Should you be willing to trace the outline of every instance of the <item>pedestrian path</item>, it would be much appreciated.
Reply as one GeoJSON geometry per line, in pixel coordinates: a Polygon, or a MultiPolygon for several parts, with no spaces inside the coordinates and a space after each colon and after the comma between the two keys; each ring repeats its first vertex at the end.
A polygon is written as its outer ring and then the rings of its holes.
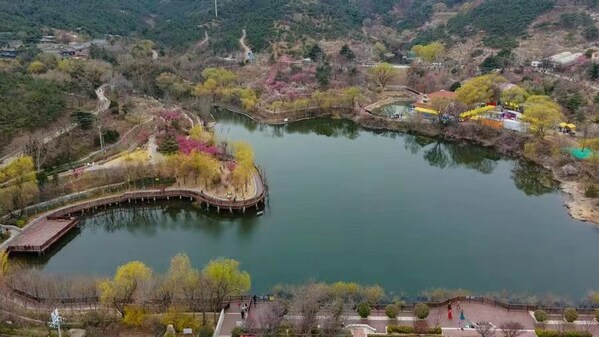
{"type": "MultiPolygon", "coordinates": [[[[461,303],[461,307],[464,311],[465,322],[491,322],[498,331],[497,336],[501,336],[500,329],[501,324],[507,322],[517,322],[523,325],[523,334],[518,337],[535,337],[535,319],[526,311],[507,310],[501,307],[489,304],[471,303],[461,303]]],[[[411,312],[402,312],[398,318],[392,319],[386,317],[383,311],[376,311],[366,319],[361,318],[353,311],[347,311],[341,320],[343,325],[352,331],[354,337],[365,337],[369,334],[385,334],[387,325],[396,325],[413,326],[415,319],[411,312]]],[[[430,308],[430,313],[426,320],[429,327],[442,327],[443,337],[480,337],[476,329],[468,328],[461,329],[460,324],[459,314],[454,314],[453,320],[448,318],[447,307],[430,308]]],[[[260,328],[262,323],[268,322],[270,302],[262,302],[252,307],[246,320],[242,320],[237,308],[226,313],[225,322],[219,336],[229,336],[234,327],[240,325],[256,328],[260,328]]],[[[591,324],[587,321],[577,321],[575,325],[579,330],[588,328],[594,337],[599,337],[599,323],[591,324]]],[[[545,322],[547,327],[552,329],[561,326],[563,321],[556,321],[545,322]]],[[[284,317],[288,320],[300,319],[299,316],[289,315],[284,317]]],[[[316,318],[322,321],[326,316],[322,314],[316,318]]],[[[454,305],[453,312],[458,312],[454,305]]]]}

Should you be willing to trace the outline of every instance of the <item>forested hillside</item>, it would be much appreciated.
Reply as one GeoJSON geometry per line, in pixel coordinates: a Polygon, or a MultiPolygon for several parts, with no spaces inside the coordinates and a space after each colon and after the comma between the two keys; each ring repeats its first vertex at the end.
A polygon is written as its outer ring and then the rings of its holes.
{"type": "MultiPolygon", "coordinates": [[[[20,1],[0,0],[0,32],[16,32],[19,37],[39,37],[45,28],[59,28],[78,29],[93,36],[112,34],[127,36],[142,36],[156,41],[168,47],[184,47],[189,43],[202,39],[205,30],[217,41],[217,49],[235,49],[242,28],[248,29],[248,41],[255,50],[263,50],[274,40],[281,38],[292,39],[306,37],[334,39],[341,36],[358,35],[366,19],[378,21],[387,26],[398,30],[419,28],[430,20],[435,4],[442,4],[450,8],[462,5],[463,0],[399,0],[395,1],[377,0],[332,0],[310,1],[278,0],[219,0],[219,18],[214,15],[214,4],[212,0],[139,0],[133,1],[111,0],[58,0],[50,2],[43,0],[20,1]],[[281,30],[276,29],[278,23],[287,28],[284,37],[280,36],[281,30]]],[[[492,34],[510,33],[520,30],[533,20],[538,13],[552,6],[552,0],[489,0],[471,11],[461,14],[450,23],[451,32],[461,31],[468,26],[485,29],[492,34]]]]}
{"type": "Polygon", "coordinates": [[[52,122],[58,117],[65,112],[66,103],[63,91],[54,82],[35,78],[31,76],[17,73],[9,73],[0,71],[0,144],[5,145],[12,136],[22,130],[31,130],[48,124],[52,122]]]}
{"type": "Polygon", "coordinates": [[[323,39],[334,39],[342,37],[364,38],[361,27],[372,24],[382,25],[399,32],[410,30],[418,32],[416,43],[438,40],[448,42],[453,37],[467,37],[482,31],[486,33],[485,44],[496,47],[513,47],[516,40],[537,17],[557,5],[596,6],[597,0],[486,0],[481,2],[461,0],[321,0],[317,1],[277,0],[219,0],[219,16],[215,17],[213,0],[137,0],[133,1],[113,0],[34,0],[22,1],[0,0],[0,32],[9,32],[22,39],[34,39],[40,36],[46,28],[64,28],[81,31],[92,36],[111,34],[148,38],[165,47],[182,49],[202,39],[205,31],[210,35],[212,47],[218,51],[238,49],[238,41],[243,27],[247,30],[249,44],[256,51],[263,51],[274,41],[295,42],[306,38],[323,39]],[[451,13],[450,21],[437,25],[430,25],[435,13],[451,13]]]}

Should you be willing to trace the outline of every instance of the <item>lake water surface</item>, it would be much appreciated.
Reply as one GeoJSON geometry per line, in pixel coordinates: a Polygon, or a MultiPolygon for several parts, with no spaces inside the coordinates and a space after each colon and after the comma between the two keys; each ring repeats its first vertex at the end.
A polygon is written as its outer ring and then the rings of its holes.
{"type": "Polygon", "coordinates": [[[426,287],[464,288],[479,292],[506,290],[514,292],[549,293],[579,299],[590,289],[599,287],[599,227],[573,220],[568,215],[561,196],[546,173],[536,167],[504,159],[481,147],[440,142],[430,139],[395,133],[375,133],[360,129],[350,121],[313,120],[278,127],[258,125],[240,116],[219,112],[217,132],[227,140],[246,140],[254,146],[257,163],[264,169],[270,188],[269,205],[263,217],[230,218],[206,214],[183,202],[132,209],[115,209],[86,219],[79,233],[74,234],[40,264],[45,271],[58,273],[111,275],[119,265],[131,260],[141,260],[158,271],[166,271],[171,257],[180,252],[186,252],[198,268],[218,256],[236,258],[251,275],[253,290],[262,293],[277,283],[297,283],[311,279],[327,281],[341,280],[380,285],[393,292],[414,295],[426,287]]]}

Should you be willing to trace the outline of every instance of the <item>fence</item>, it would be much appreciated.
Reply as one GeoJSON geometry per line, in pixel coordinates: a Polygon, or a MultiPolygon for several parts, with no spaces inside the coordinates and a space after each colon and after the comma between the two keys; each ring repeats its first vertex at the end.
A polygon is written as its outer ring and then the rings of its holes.
{"type": "MultiPolygon", "coordinates": [[[[500,307],[509,311],[533,311],[541,309],[550,314],[562,314],[566,306],[560,306],[550,307],[546,306],[529,304],[507,303],[494,299],[481,296],[458,296],[439,302],[423,302],[432,308],[446,307],[451,302],[473,303],[484,304],[496,307],[500,307]]],[[[593,314],[595,309],[595,308],[582,307],[574,309],[580,314],[593,314]]],[[[414,302],[402,306],[402,311],[407,312],[413,310],[416,303],[414,302]]],[[[374,309],[378,311],[384,311],[386,306],[392,303],[376,304],[374,309]]]]}
{"type": "Polygon", "coordinates": [[[219,316],[219,320],[218,321],[215,329],[213,335],[213,337],[217,337],[220,335],[220,331],[221,331],[225,316],[225,311],[226,310],[222,309],[219,316]]]}
{"type": "Polygon", "coordinates": [[[272,124],[292,122],[320,117],[327,117],[333,115],[332,109],[334,109],[346,111],[352,109],[352,107],[344,106],[332,106],[324,110],[317,106],[307,107],[294,110],[289,110],[273,111],[263,108],[259,108],[254,115],[231,105],[220,103],[212,105],[216,108],[229,111],[246,116],[250,119],[256,121],[256,115],[272,124]]]}

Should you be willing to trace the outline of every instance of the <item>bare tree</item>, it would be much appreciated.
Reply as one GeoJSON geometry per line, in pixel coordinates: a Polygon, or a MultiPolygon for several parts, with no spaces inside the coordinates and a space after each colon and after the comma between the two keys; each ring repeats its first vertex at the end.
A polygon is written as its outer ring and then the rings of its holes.
{"type": "Polygon", "coordinates": [[[312,283],[296,287],[292,291],[292,297],[290,305],[290,311],[295,318],[294,324],[297,334],[301,335],[308,334],[314,329],[317,328],[317,315],[321,308],[321,304],[326,298],[328,294],[326,285],[317,283],[312,283]]]}
{"type": "Polygon", "coordinates": [[[509,321],[502,323],[499,327],[504,336],[505,337],[517,337],[523,334],[524,332],[524,327],[521,323],[514,321],[509,321]]]}
{"type": "Polygon", "coordinates": [[[489,322],[478,322],[475,327],[476,331],[478,332],[481,337],[494,337],[496,332],[496,330],[494,326],[489,322]]]}
{"type": "Polygon", "coordinates": [[[284,302],[278,301],[263,304],[260,308],[257,307],[252,310],[257,310],[253,316],[248,321],[246,325],[251,331],[259,336],[266,337],[272,337],[276,336],[284,320],[284,315],[286,310],[284,302]]]}
{"type": "Polygon", "coordinates": [[[41,170],[42,165],[45,163],[48,157],[48,144],[43,142],[43,137],[38,137],[31,135],[25,145],[25,153],[33,158],[36,170],[41,170]]]}
{"type": "Polygon", "coordinates": [[[345,308],[344,303],[341,299],[336,299],[331,302],[326,304],[324,308],[325,316],[326,318],[322,321],[321,325],[322,333],[326,336],[335,336],[341,331],[343,327],[342,316],[345,308]]]}

